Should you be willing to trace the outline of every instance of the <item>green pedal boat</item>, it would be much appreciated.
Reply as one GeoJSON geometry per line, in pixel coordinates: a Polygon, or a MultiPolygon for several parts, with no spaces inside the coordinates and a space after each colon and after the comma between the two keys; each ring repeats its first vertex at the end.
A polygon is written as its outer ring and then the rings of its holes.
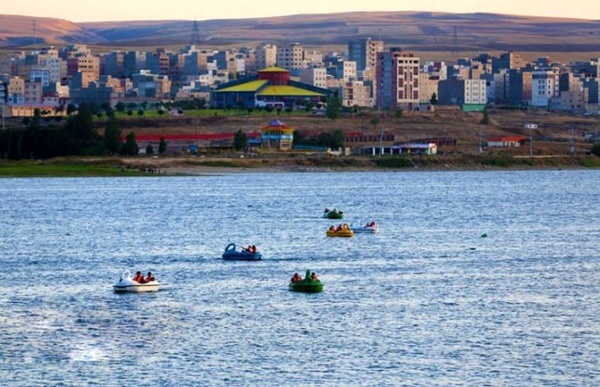
{"type": "Polygon", "coordinates": [[[311,293],[320,292],[323,290],[323,284],[320,280],[316,279],[315,273],[311,273],[307,269],[305,277],[303,280],[296,272],[292,278],[289,285],[289,289],[290,291],[311,293]]]}

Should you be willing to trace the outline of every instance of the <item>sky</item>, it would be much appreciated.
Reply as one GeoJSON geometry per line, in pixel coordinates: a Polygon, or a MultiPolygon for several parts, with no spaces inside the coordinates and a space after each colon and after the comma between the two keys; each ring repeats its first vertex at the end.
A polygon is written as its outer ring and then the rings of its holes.
{"type": "Polygon", "coordinates": [[[76,22],[141,20],[191,20],[232,19],[307,14],[365,11],[418,11],[464,13],[484,12],[536,16],[563,17],[600,20],[600,1],[594,0],[417,0],[247,0],[107,0],[27,0],[23,1],[5,0],[0,8],[0,14],[58,18],[76,22]]]}

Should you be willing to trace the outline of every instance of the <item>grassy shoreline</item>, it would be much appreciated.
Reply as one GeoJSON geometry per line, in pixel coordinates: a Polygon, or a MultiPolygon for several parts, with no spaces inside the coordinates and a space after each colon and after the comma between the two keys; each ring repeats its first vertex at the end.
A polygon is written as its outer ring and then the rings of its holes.
{"type": "Polygon", "coordinates": [[[0,161],[0,177],[7,178],[48,177],[115,177],[138,176],[169,176],[261,172],[302,172],[385,171],[424,171],[498,170],[553,169],[600,169],[600,158],[593,156],[573,158],[568,157],[518,158],[504,155],[486,156],[458,155],[460,156],[439,156],[431,157],[425,156],[369,158],[365,157],[327,158],[294,158],[256,159],[214,158],[200,159],[183,157],[155,159],[141,158],[124,158],[100,157],[91,159],[77,158],[43,160],[0,161]]]}

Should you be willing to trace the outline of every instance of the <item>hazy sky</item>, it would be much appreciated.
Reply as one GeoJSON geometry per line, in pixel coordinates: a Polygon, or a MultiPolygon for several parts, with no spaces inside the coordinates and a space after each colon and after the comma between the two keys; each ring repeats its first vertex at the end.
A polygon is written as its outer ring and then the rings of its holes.
{"type": "Polygon", "coordinates": [[[510,14],[578,18],[600,20],[600,1],[594,0],[415,0],[236,0],[102,0],[3,0],[0,9],[0,14],[60,18],[75,22],[125,20],[164,20],[169,19],[200,20],[230,18],[245,18],[303,14],[360,11],[431,11],[461,13],[486,12],[510,14]]]}

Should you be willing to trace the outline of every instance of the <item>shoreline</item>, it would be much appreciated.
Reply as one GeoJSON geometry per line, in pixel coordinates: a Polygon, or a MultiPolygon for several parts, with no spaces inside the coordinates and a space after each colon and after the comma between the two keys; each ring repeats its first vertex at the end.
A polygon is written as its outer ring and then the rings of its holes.
{"type": "Polygon", "coordinates": [[[161,177],[174,176],[205,176],[266,173],[341,173],[416,172],[462,172],[487,171],[561,170],[600,170],[600,158],[593,156],[584,158],[572,159],[568,158],[542,159],[499,159],[490,161],[486,159],[442,157],[438,158],[406,158],[404,163],[377,164],[387,159],[337,159],[307,160],[291,158],[285,159],[245,159],[223,158],[202,159],[178,158],[149,159],[143,158],[77,158],[44,160],[10,161],[4,160],[0,161],[0,178],[51,177],[128,177],[151,176],[161,177]]]}

